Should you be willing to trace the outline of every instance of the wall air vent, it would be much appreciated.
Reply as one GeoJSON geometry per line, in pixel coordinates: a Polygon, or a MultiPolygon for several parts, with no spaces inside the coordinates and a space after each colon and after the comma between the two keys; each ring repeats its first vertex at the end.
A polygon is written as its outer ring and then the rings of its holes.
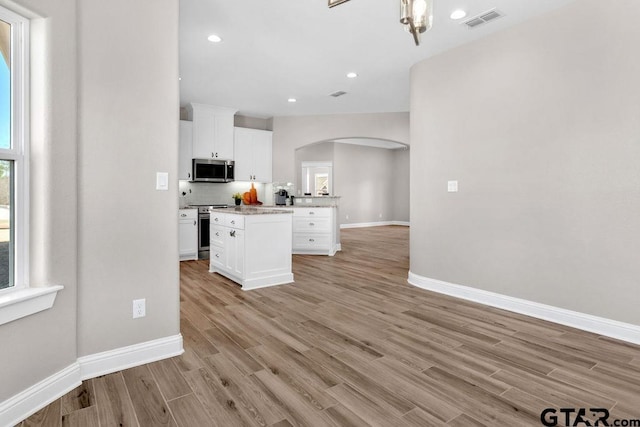
{"type": "Polygon", "coordinates": [[[493,10],[486,11],[462,23],[470,29],[474,28],[503,16],[505,15],[499,11],[495,9],[491,9],[493,10]]]}
{"type": "Polygon", "coordinates": [[[336,98],[344,95],[347,93],[344,91],[337,91],[335,92],[328,95],[336,98]]]}

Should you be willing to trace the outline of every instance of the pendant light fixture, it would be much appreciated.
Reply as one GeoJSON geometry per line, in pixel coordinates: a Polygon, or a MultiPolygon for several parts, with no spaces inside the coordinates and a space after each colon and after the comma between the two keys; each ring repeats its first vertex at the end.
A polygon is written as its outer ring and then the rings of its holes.
{"type": "MultiPolygon", "coordinates": [[[[433,0],[400,0],[400,23],[406,26],[406,30],[412,34],[416,46],[420,45],[420,34],[421,34],[431,29],[433,21],[433,0]]],[[[328,5],[330,8],[349,1],[350,0],[328,0],[328,5]]]]}
{"type": "Polygon", "coordinates": [[[412,35],[417,47],[420,43],[420,34],[426,32],[432,27],[433,17],[433,0],[400,0],[401,4],[400,21],[412,35]]]}

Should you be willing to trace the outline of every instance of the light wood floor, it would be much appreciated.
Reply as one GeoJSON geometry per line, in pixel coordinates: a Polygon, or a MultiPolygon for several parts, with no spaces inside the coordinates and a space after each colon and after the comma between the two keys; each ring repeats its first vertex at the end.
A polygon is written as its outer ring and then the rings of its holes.
{"type": "Polygon", "coordinates": [[[416,289],[406,283],[408,268],[408,229],[399,227],[342,230],[343,251],[334,257],[294,256],[295,284],[244,292],[229,280],[208,273],[204,261],[182,263],[181,326],[186,351],[185,355],[93,379],[26,420],[22,426],[279,426],[431,426],[540,426],[540,412],[545,408],[605,408],[612,411],[612,418],[640,419],[640,347],[499,310],[416,289]]]}

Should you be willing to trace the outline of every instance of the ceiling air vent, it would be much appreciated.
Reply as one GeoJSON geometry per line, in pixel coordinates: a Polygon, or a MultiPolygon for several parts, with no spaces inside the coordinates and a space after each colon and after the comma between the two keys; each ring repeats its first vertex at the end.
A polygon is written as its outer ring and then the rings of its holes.
{"type": "Polygon", "coordinates": [[[329,96],[334,97],[339,97],[344,95],[347,93],[344,91],[336,91],[336,92],[329,94],[329,96]]]}
{"type": "Polygon", "coordinates": [[[493,10],[486,11],[464,22],[464,25],[471,29],[481,25],[488,22],[504,16],[504,14],[499,11],[495,9],[491,9],[493,10]]]}

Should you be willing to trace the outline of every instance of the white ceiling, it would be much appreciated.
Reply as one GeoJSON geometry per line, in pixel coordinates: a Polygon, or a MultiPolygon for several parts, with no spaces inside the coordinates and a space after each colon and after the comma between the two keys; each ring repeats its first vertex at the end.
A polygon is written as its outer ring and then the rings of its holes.
{"type": "Polygon", "coordinates": [[[180,0],[180,74],[181,106],[193,102],[237,108],[241,115],[265,118],[276,116],[322,114],[409,111],[409,71],[411,66],[421,60],[559,7],[576,0],[434,0],[434,27],[422,36],[422,43],[418,48],[399,22],[399,0],[353,0],[330,9],[325,0],[180,0]],[[491,8],[496,8],[506,16],[471,30],[460,23],[491,8]],[[469,14],[460,21],[452,21],[448,15],[456,8],[464,8],[469,14]],[[221,43],[211,43],[206,39],[212,32],[224,38],[221,43]],[[327,95],[340,90],[347,91],[346,95],[335,99],[327,95]],[[358,72],[359,78],[347,79],[345,75],[351,71],[358,72]],[[287,103],[289,97],[297,98],[297,103],[287,103]]]}

